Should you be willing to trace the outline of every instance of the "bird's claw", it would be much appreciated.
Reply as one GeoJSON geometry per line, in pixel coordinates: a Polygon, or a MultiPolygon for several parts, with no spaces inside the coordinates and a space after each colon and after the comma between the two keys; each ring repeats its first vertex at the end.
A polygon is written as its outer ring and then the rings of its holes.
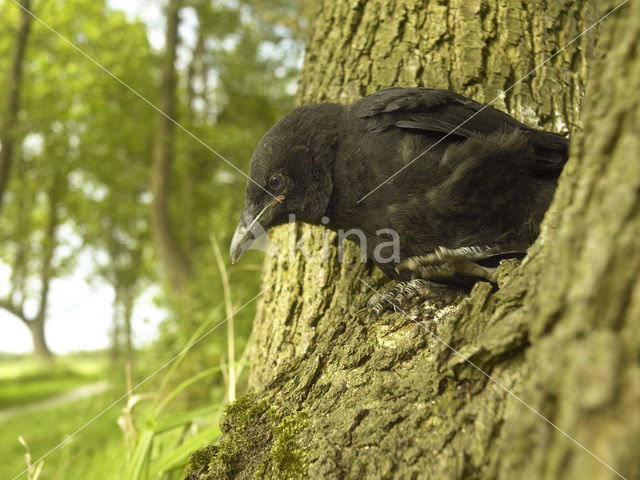
{"type": "Polygon", "coordinates": [[[414,298],[421,295],[429,289],[428,286],[429,282],[421,279],[414,279],[414,280],[399,282],[388,294],[375,293],[369,300],[367,305],[369,309],[368,321],[378,318],[385,312],[391,310],[395,312],[405,312],[406,305],[414,298]]]}
{"type": "Polygon", "coordinates": [[[390,303],[392,300],[391,294],[385,294],[377,292],[372,295],[367,303],[367,308],[369,312],[367,319],[369,321],[373,320],[379,317],[390,303]]]}
{"type": "Polygon", "coordinates": [[[485,247],[465,247],[454,249],[439,247],[432,253],[420,256],[412,257],[403,262],[396,267],[398,274],[427,280],[452,277],[458,274],[474,276],[484,278],[495,284],[495,269],[478,265],[475,261],[500,252],[498,247],[485,247]]]}

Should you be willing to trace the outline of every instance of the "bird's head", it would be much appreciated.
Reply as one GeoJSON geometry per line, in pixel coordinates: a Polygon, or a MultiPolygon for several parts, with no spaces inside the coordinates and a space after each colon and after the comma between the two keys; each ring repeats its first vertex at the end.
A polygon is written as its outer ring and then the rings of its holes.
{"type": "Polygon", "coordinates": [[[295,220],[311,223],[319,223],[329,203],[333,187],[332,171],[341,106],[333,104],[319,104],[295,108],[274,125],[259,142],[252,156],[243,210],[230,247],[231,260],[234,264],[257,237],[256,233],[288,222],[291,214],[295,220]]]}

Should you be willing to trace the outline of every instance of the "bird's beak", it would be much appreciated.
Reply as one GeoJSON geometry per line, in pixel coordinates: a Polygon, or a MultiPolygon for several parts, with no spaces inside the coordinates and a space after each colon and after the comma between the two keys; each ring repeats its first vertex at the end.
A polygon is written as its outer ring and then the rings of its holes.
{"type": "Polygon", "coordinates": [[[248,230],[244,220],[244,215],[240,220],[240,221],[235,231],[231,242],[230,251],[231,263],[234,264],[249,247],[255,238],[250,230],[248,230]]]}
{"type": "Polygon", "coordinates": [[[263,228],[256,228],[259,224],[260,219],[264,217],[266,212],[276,205],[284,200],[284,196],[280,196],[266,206],[252,219],[247,214],[245,209],[232,238],[230,249],[230,253],[231,263],[234,264],[251,245],[258,236],[254,232],[259,230],[260,234],[265,232],[263,228]]]}

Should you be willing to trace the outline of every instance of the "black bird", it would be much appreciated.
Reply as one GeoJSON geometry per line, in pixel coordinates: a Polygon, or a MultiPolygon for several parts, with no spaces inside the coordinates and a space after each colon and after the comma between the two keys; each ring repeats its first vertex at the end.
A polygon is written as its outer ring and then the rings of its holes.
{"type": "MultiPolygon", "coordinates": [[[[528,127],[505,113],[447,90],[428,88],[389,88],[360,99],[350,105],[316,104],[294,108],[271,128],[259,142],[252,157],[243,213],[231,244],[231,258],[234,263],[254,238],[253,227],[258,221],[264,229],[288,222],[291,213],[299,221],[326,226],[333,230],[360,229],[366,238],[366,252],[390,279],[416,279],[455,282],[485,278],[493,281],[494,269],[480,264],[490,258],[524,253],[539,233],[539,225],[555,191],[557,179],[567,158],[568,140],[560,135],[528,127]],[[399,251],[392,256],[392,234],[379,234],[386,229],[396,232],[399,251]],[[375,256],[383,247],[388,250],[382,259],[375,256]]],[[[400,297],[426,285],[421,281],[401,284],[400,297]]]]}

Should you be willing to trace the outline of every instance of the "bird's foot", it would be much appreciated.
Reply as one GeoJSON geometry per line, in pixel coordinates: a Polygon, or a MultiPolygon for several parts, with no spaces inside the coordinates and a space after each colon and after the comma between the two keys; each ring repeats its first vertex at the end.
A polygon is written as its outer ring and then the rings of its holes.
{"type": "Polygon", "coordinates": [[[495,276],[496,268],[491,268],[478,265],[475,261],[507,253],[504,248],[483,246],[481,247],[465,247],[453,249],[438,247],[434,253],[409,258],[396,268],[397,272],[402,275],[409,274],[410,277],[428,280],[449,278],[459,274],[483,278],[495,284],[496,282],[495,276]]]}
{"type": "Polygon", "coordinates": [[[369,312],[368,319],[371,320],[378,318],[386,311],[399,311],[405,313],[408,305],[414,301],[418,301],[433,296],[440,296],[443,289],[451,289],[450,286],[435,284],[426,280],[420,279],[415,279],[408,281],[399,281],[389,293],[376,293],[372,295],[367,305],[369,312]]]}

